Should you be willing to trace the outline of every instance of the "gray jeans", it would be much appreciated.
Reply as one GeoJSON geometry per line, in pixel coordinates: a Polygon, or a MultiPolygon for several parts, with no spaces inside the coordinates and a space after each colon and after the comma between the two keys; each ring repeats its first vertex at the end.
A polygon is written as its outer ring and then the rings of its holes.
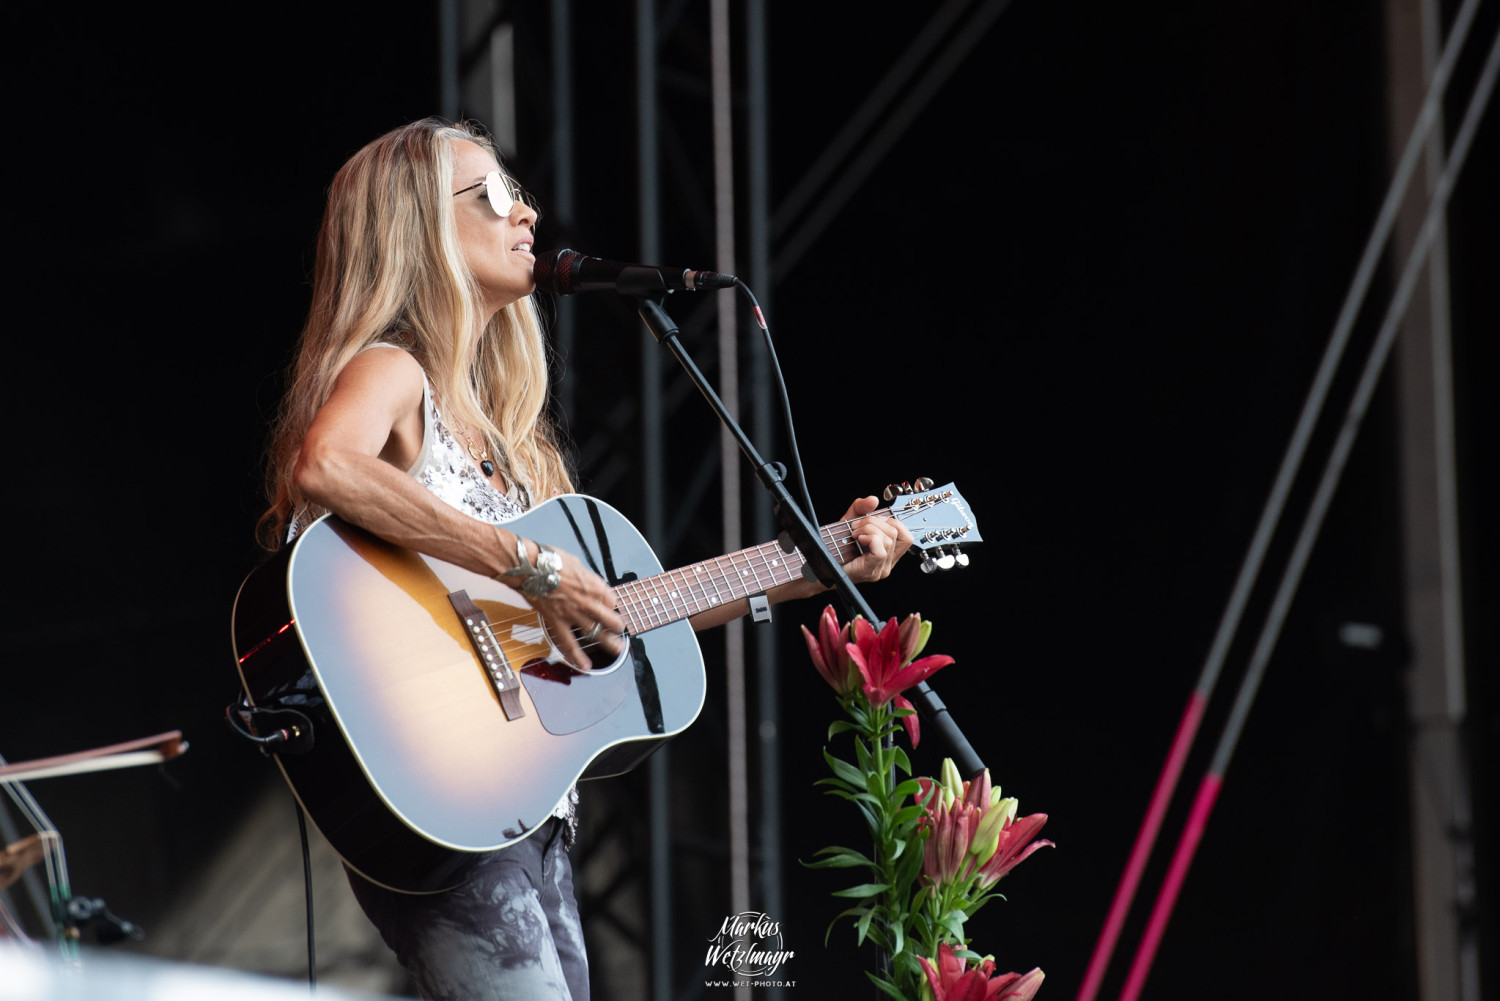
{"type": "Polygon", "coordinates": [[[349,882],[360,905],[428,1001],[589,1001],[587,962],[562,822],[554,818],[527,839],[481,858],[458,887],[436,895],[408,895],[385,890],[350,872],[349,882]]]}

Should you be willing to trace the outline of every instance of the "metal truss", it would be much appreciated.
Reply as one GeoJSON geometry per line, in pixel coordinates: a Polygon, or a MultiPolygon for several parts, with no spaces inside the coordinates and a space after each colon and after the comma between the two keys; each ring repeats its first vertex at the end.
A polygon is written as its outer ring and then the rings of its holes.
{"type": "MultiPolygon", "coordinates": [[[[643,0],[610,11],[556,0],[544,7],[487,0],[444,0],[442,74],[445,115],[486,121],[530,188],[545,195],[544,246],[562,245],[607,231],[585,219],[584,193],[635,177],[633,233],[615,236],[617,246],[635,246],[640,262],[658,262],[669,217],[674,247],[699,240],[693,260],[745,276],[769,313],[775,278],[799,261],[1007,6],[1008,0],[949,0],[933,11],[885,76],[773,212],[769,194],[767,17],[764,3],[719,1],[643,0]],[[600,156],[579,124],[602,108],[610,114],[633,114],[633,148],[600,156]],[[600,17],[612,19],[612,43],[602,49],[581,39],[600,17]]],[[[710,662],[711,702],[697,725],[632,776],[589,785],[577,868],[585,919],[596,961],[613,972],[595,987],[602,998],[631,996],[632,969],[649,976],[655,1001],[702,992],[694,958],[674,950],[706,939],[729,909],[781,912],[782,881],[775,629],[754,627],[753,670],[743,664],[746,635],[737,624],[704,646],[710,662]],[[684,913],[705,892],[694,874],[728,871],[728,887],[698,915],[684,913]],[[717,677],[726,678],[722,707],[715,697],[717,677]],[[710,813],[706,828],[683,823],[710,813]],[[703,795],[727,784],[728,795],[703,795]]],[[[755,542],[775,535],[772,513],[758,490],[742,513],[737,456],[709,431],[691,386],[666,368],[658,348],[642,330],[632,344],[619,331],[641,327],[619,303],[561,301],[552,326],[556,350],[570,364],[556,394],[562,423],[587,430],[575,447],[584,486],[632,515],[666,567],[739,548],[743,523],[755,542]],[[619,384],[634,351],[635,384],[619,384]],[[717,521],[718,538],[701,538],[703,526],[717,521]]],[[[763,449],[774,437],[766,353],[739,345],[732,309],[706,299],[672,306],[687,345],[701,348],[708,327],[718,325],[718,356],[697,359],[727,398],[744,404],[748,433],[763,449]]]]}

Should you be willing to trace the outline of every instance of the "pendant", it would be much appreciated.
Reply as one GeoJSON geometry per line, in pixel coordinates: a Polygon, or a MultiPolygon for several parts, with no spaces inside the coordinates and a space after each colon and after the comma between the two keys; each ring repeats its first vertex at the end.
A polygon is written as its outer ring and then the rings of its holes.
{"type": "Polygon", "coordinates": [[[495,466],[494,462],[486,458],[480,462],[480,467],[483,473],[487,477],[493,477],[495,470],[495,466]]]}

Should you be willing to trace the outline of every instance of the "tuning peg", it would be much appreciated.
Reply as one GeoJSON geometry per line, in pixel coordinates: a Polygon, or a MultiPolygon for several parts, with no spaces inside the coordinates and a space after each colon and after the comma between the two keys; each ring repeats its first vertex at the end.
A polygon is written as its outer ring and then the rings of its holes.
{"type": "Polygon", "coordinates": [[[916,480],[915,486],[918,491],[926,491],[931,489],[935,485],[933,479],[926,477],[921,477],[916,480]]]}
{"type": "Polygon", "coordinates": [[[937,560],[930,555],[923,558],[920,564],[921,571],[925,574],[932,574],[938,567],[937,560]]]}
{"type": "Polygon", "coordinates": [[[959,550],[955,546],[953,555],[956,562],[959,567],[967,567],[970,562],[968,555],[959,550]]]}
{"type": "Polygon", "coordinates": [[[904,481],[899,484],[888,484],[883,493],[883,497],[885,501],[889,502],[893,501],[896,497],[913,493],[914,491],[912,485],[908,482],[904,481]]]}
{"type": "Polygon", "coordinates": [[[939,548],[936,562],[938,567],[944,570],[950,569],[954,567],[956,563],[956,555],[945,553],[939,548]]]}

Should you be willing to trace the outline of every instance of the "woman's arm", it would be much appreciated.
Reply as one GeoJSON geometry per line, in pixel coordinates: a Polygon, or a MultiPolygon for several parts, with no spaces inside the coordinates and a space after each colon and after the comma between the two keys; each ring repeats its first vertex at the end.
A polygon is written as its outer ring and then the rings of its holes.
{"type": "MultiPolygon", "coordinates": [[[[405,350],[369,350],[353,358],[340,375],[332,395],[317,414],[307,434],[294,471],[295,487],[304,498],[396,545],[421,552],[489,577],[518,566],[517,536],[503,526],[492,526],[452,508],[406,473],[420,452],[423,432],[423,371],[405,350]]],[[[597,622],[606,629],[597,636],[612,656],[624,648],[618,634],[625,626],[615,612],[613,590],[571,554],[559,553],[563,562],[560,586],[534,603],[559,650],[577,667],[591,664],[573,632],[589,632],[597,622]]],[[[526,550],[534,563],[538,549],[531,543],[526,550]]]]}

